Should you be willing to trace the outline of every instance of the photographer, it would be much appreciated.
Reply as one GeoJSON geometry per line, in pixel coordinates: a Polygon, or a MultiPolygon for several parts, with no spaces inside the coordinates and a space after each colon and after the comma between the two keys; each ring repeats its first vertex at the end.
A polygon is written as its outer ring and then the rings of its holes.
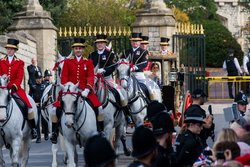
{"type": "Polygon", "coordinates": [[[214,130],[212,124],[213,126],[213,116],[211,115],[206,115],[206,111],[200,107],[203,105],[205,101],[206,95],[201,89],[197,89],[193,91],[192,96],[193,103],[192,104],[185,112],[185,116],[190,113],[194,112],[195,111],[199,111],[203,118],[203,120],[205,123],[203,124],[203,128],[199,136],[201,139],[203,148],[204,150],[207,146],[206,140],[207,140],[211,133],[210,132],[214,130]]]}

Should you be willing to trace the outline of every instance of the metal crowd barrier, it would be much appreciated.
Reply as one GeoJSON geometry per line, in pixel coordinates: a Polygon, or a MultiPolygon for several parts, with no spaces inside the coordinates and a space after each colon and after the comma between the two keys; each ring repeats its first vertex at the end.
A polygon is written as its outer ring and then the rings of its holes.
{"type": "Polygon", "coordinates": [[[250,76],[211,76],[209,77],[196,77],[197,80],[206,80],[208,83],[208,100],[232,100],[229,96],[227,83],[229,82],[233,82],[234,83],[233,86],[232,91],[234,95],[238,93],[239,90],[243,90],[245,93],[247,85],[249,88],[250,76]]]}

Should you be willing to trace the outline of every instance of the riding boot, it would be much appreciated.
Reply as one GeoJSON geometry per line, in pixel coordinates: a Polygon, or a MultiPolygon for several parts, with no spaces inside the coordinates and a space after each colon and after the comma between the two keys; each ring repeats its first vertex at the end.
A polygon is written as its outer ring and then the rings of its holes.
{"type": "Polygon", "coordinates": [[[36,139],[37,138],[37,134],[36,127],[35,119],[30,119],[32,120],[28,120],[29,124],[31,128],[31,133],[32,139],[36,139]]]}
{"type": "Polygon", "coordinates": [[[58,123],[56,123],[52,122],[52,131],[51,138],[50,139],[53,144],[57,144],[57,140],[59,131],[58,127],[58,123]]]}
{"type": "Polygon", "coordinates": [[[97,131],[100,132],[102,131],[100,125],[102,124],[98,123],[101,121],[98,121],[99,112],[98,108],[94,108],[95,116],[96,114],[96,119],[97,131]]]}
{"type": "Polygon", "coordinates": [[[132,124],[133,122],[129,112],[129,108],[126,106],[124,107],[122,107],[122,109],[124,113],[124,114],[127,124],[132,124]]]}

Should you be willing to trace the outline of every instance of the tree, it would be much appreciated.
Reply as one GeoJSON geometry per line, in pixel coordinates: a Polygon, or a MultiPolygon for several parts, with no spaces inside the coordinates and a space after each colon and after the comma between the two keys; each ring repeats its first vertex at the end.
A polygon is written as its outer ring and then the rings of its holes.
{"type": "Polygon", "coordinates": [[[129,8],[128,9],[129,0],[68,0],[68,8],[64,13],[62,18],[60,21],[60,25],[63,26],[101,26],[105,25],[106,26],[130,26],[134,21],[136,17],[135,16],[136,9],[140,7],[142,5],[142,1],[141,0],[135,1],[138,3],[132,4],[134,5],[129,8]]]}
{"type": "MultiPolygon", "coordinates": [[[[26,5],[27,4],[27,0],[0,0],[0,31],[1,33],[6,32],[8,26],[9,27],[12,23],[13,19],[16,13],[22,11],[26,5]]],[[[44,9],[50,12],[51,12],[52,17],[54,20],[55,25],[58,25],[60,19],[63,12],[61,11],[65,11],[67,7],[67,0],[53,0],[55,1],[47,0],[40,0],[41,5],[45,8],[44,9]]]]}

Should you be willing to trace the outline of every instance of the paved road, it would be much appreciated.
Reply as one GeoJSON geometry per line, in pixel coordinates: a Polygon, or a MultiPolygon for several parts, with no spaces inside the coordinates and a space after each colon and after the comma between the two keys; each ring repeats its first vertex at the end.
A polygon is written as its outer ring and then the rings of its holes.
{"type": "MultiPolygon", "coordinates": [[[[32,145],[32,149],[31,147],[29,162],[28,167],[47,167],[51,166],[52,159],[51,146],[50,142],[42,140],[42,143],[38,144],[37,144],[33,142],[32,145]]],[[[222,112],[217,112],[217,114],[215,114],[215,122],[216,126],[215,133],[217,134],[222,128],[227,127],[228,127],[228,122],[227,124],[224,120],[224,116],[220,113],[222,112]]],[[[120,155],[118,159],[118,166],[127,166],[125,165],[132,161],[132,157],[125,157],[124,155],[120,155]]],[[[79,162],[79,166],[83,166],[84,162],[83,157],[83,149],[79,148],[78,147],[79,162]]],[[[4,159],[6,163],[6,166],[10,166],[9,150],[4,150],[4,159]]],[[[59,166],[65,166],[63,163],[63,155],[62,151],[59,151],[58,156],[58,160],[59,166]]],[[[128,136],[128,143],[131,147],[131,136],[128,136]]],[[[211,147],[212,143],[212,142],[210,138],[208,142],[211,147]]]]}

